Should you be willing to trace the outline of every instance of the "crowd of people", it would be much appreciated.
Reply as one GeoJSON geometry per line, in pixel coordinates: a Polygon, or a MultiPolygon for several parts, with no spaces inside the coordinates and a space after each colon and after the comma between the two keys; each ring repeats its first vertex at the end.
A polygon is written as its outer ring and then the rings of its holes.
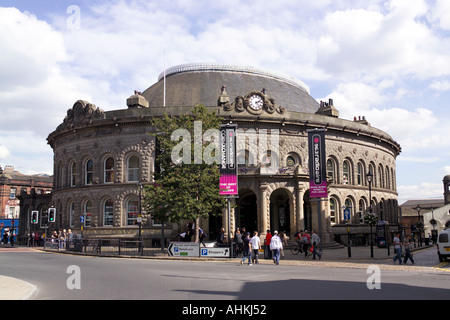
{"type": "MultiPolygon", "coordinates": [[[[66,230],[66,229],[54,230],[52,234],[48,239],[50,239],[52,248],[66,249],[67,243],[72,240],[73,234],[71,229],[66,230]]],[[[45,233],[41,233],[33,231],[29,235],[29,246],[33,247],[36,246],[43,246],[45,239],[47,239],[45,233]]]]}

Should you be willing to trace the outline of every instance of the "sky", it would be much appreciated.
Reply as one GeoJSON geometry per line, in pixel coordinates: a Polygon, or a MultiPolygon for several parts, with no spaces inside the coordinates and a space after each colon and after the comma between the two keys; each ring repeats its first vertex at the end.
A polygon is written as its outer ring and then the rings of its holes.
{"type": "Polygon", "coordinates": [[[450,1],[446,0],[257,0],[107,0],[86,1],[62,0],[1,0],[0,5],[0,166],[11,165],[24,174],[53,173],[53,152],[45,139],[63,120],[68,111],[78,99],[86,100],[106,111],[126,108],[126,100],[135,90],[142,91],[154,84],[165,67],[194,62],[207,62],[251,66],[292,76],[306,83],[316,101],[332,98],[341,118],[351,120],[356,116],[365,116],[370,124],[386,132],[401,145],[402,151],[396,162],[397,184],[400,204],[409,199],[443,199],[443,176],[450,174],[450,116],[448,109],[450,98],[450,1]]]}

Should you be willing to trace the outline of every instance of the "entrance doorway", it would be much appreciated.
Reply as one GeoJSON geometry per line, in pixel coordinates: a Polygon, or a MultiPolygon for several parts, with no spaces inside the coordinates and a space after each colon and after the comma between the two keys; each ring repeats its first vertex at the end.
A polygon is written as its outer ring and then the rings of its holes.
{"type": "Polygon", "coordinates": [[[309,190],[307,190],[304,195],[303,201],[304,205],[303,204],[304,214],[304,230],[307,230],[311,232],[312,228],[312,212],[310,200],[310,194],[309,190]]]}
{"type": "Polygon", "coordinates": [[[290,210],[291,212],[290,204],[290,200],[289,195],[286,190],[282,189],[277,189],[271,194],[270,199],[270,225],[272,231],[277,230],[280,232],[282,231],[289,235],[290,233],[290,210]]]}
{"type": "Polygon", "coordinates": [[[258,231],[257,220],[257,201],[255,193],[248,193],[240,197],[237,208],[236,213],[236,226],[240,228],[245,227],[247,232],[253,233],[253,231],[258,231]]]}

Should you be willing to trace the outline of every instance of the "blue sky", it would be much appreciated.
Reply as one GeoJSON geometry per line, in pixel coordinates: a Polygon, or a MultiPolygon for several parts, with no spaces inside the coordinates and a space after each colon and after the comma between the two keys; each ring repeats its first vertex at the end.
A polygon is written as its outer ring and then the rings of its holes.
{"type": "Polygon", "coordinates": [[[397,159],[397,181],[400,204],[408,199],[443,198],[442,178],[450,172],[450,141],[448,137],[450,88],[450,0],[390,0],[338,1],[334,0],[296,1],[292,0],[266,1],[147,0],[111,1],[14,1],[2,0],[0,8],[0,83],[0,165],[12,165],[23,173],[53,173],[53,154],[45,139],[62,121],[68,110],[77,99],[88,100],[104,110],[125,108],[125,102],[135,89],[142,91],[154,83],[163,69],[165,51],[167,67],[187,62],[212,62],[253,66],[293,76],[308,84],[314,98],[318,100],[333,98],[342,118],[352,120],[354,116],[365,116],[371,125],[385,131],[402,145],[402,153],[397,159]]]}

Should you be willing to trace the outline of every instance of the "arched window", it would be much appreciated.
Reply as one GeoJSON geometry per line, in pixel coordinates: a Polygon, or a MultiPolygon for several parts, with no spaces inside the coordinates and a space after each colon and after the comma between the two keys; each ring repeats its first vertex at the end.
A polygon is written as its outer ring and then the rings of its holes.
{"type": "Polygon", "coordinates": [[[363,223],[364,221],[364,214],[366,210],[366,201],[364,199],[360,199],[359,202],[358,211],[359,223],[363,223]]]}
{"type": "Polygon", "coordinates": [[[375,167],[372,163],[370,164],[369,165],[369,172],[371,172],[373,176],[371,185],[372,187],[376,187],[377,185],[377,181],[375,169],[375,167]]]}
{"type": "Polygon", "coordinates": [[[70,181],[69,183],[71,187],[75,186],[76,184],[76,165],[75,161],[71,161],[69,166],[69,170],[70,178],[69,176],[70,181]]]}
{"type": "Polygon", "coordinates": [[[357,167],[357,185],[361,186],[364,185],[365,176],[364,169],[364,168],[361,162],[358,162],[357,167]]]}
{"type": "Polygon", "coordinates": [[[330,206],[330,220],[331,224],[335,224],[336,223],[336,219],[337,209],[336,200],[334,198],[330,198],[329,200],[330,206]]]}
{"type": "Polygon", "coordinates": [[[69,223],[70,227],[74,227],[75,215],[75,205],[74,201],[71,201],[69,204],[68,208],[69,214],[69,223]]]}
{"type": "Polygon", "coordinates": [[[108,157],[104,162],[104,182],[106,183],[110,183],[114,182],[114,160],[112,157],[108,157]]]}
{"type": "Polygon", "coordinates": [[[85,183],[86,185],[93,184],[93,163],[92,159],[89,159],[85,164],[85,183]]]}
{"type": "Polygon", "coordinates": [[[390,178],[390,174],[389,169],[387,166],[385,171],[386,183],[386,187],[387,189],[391,189],[390,178]]]}
{"type": "Polygon", "coordinates": [[[103,207],[103,225],[106,226],[113,226],[113,221],[114,205],[113,201],[110,199],[109,199],[105,201],[103,207]]]}
{"type": "Polygon", "coordinates": [[[383,174],[384,176],[384,171],[382,166],[380,163],[378,170],[379,187],[382,188],[386,187],[385,186],[384,178],[383,174]]]}
{"type": "Polygon", "coordinates": [[[135,225],[137,221],[137,218],[139,210],[139,202],[138,198],[131,198],[131,199],[127,201],[127,208],[126,206],[127,212],[127,225],[135,225]]]}
{"type": "Polygon", "coordinates": [[[327,178],[331,180],[332,180],[332,182],[336,184],[338,182],[336,179],[336,170],[335,163],[333,159],[328,159],[327,162],[327,178]]]}
{"type": "Polygon", "coordinates": [[[92,223],[92,202],[89,200],[87,200],[84,204],[83,208],[83,212],[85,219],[84,221],[85,227],[91,227],[92,223]]]}
{"type": "Polygon", "coordinates": [[[349,161],[345,160],[344,159],[343,166],[343,179],[342,184],[352,184],[351,173],[351,167],[349,161]]]}
{"type": "Polygon", "coordinates": [[[140,180],[139,173],[139,168],[140,164],[139,159],[137,156],[131,156],[128,158],[127,165],[127,181],[130,182],[137,182],[140,180]]]}

